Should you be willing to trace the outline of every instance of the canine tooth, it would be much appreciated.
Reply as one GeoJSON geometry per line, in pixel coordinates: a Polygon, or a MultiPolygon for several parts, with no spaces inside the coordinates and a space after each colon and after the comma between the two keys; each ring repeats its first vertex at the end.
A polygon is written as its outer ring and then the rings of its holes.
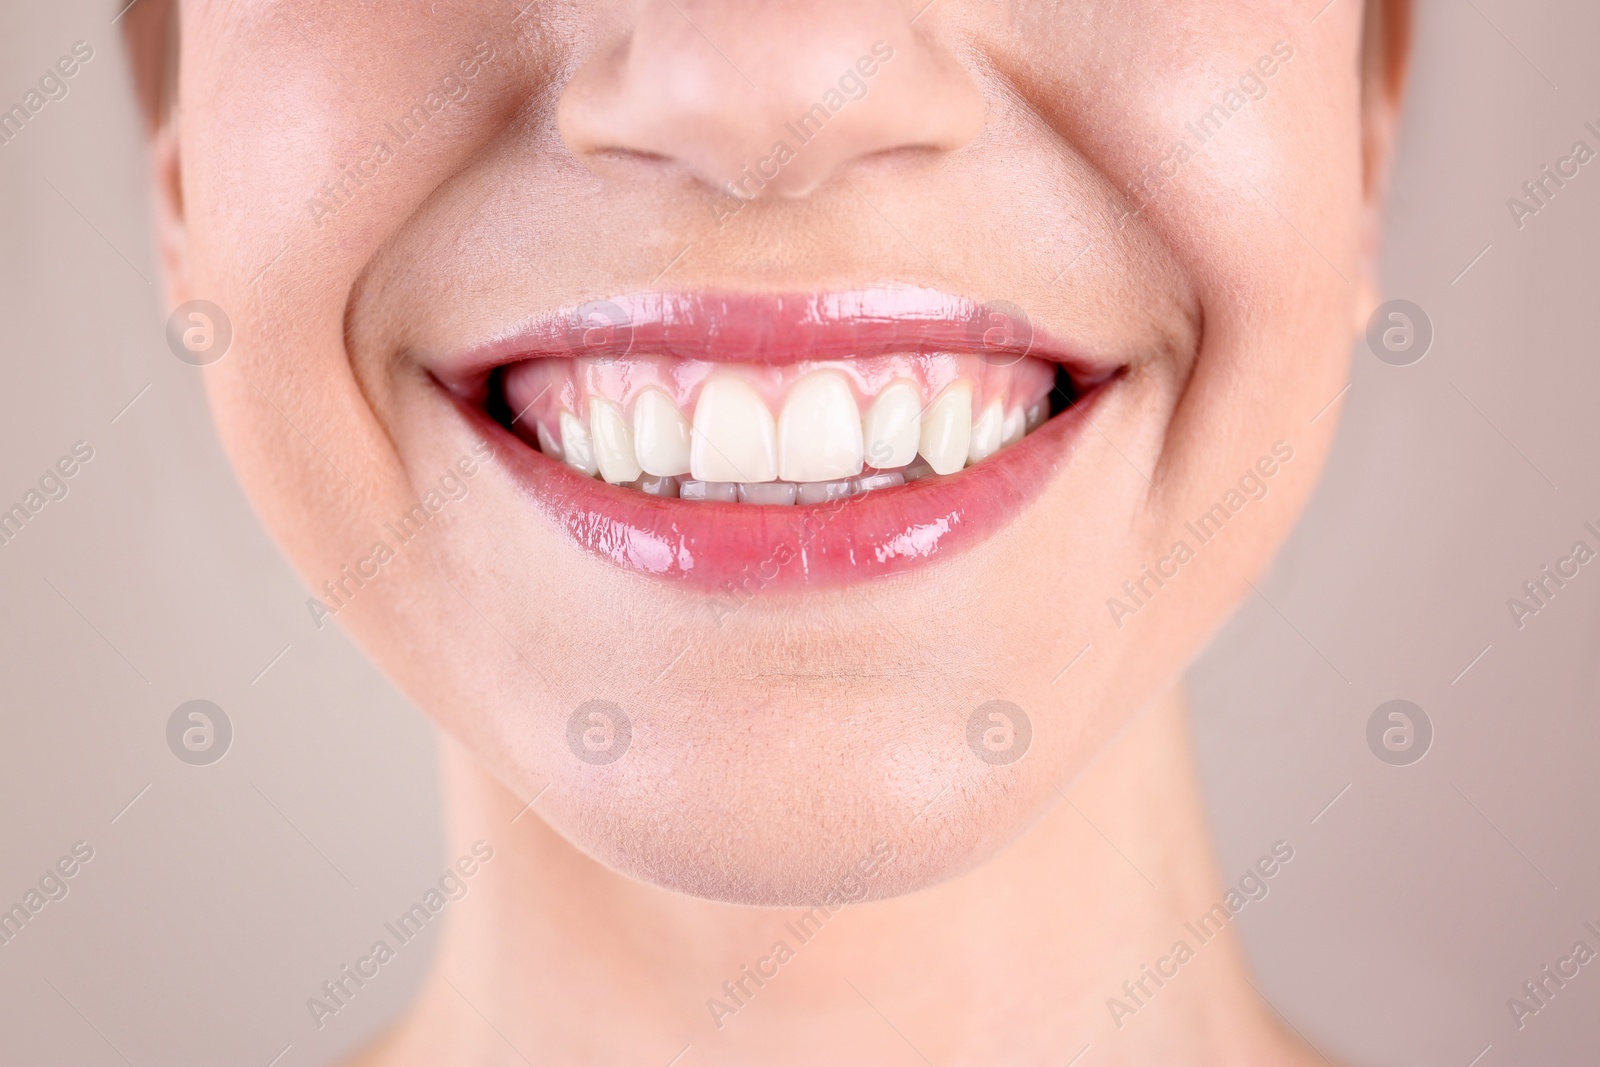
{"type": "Polygon", "coordinates": [[[852,482],[848,480],[840,481],[812,482],[801,483],[798,487],[797,503],[801,505],[815,505],[850,495],[852,482]]]}
{"type": "Polygon", "coordinates": [[[743,503],[763,505],[793,505],[796,501],[797,487],[794,482],[774,482],[738,483],[738,500],[743,503]]]}
{"type": "Polygon", "coordinates": [[[571,467],[591,477],[599,473],[589,432],[581,420],[569,412],[561,411],[559,418],[561,437],[562,459],[571,467]]]}
{"type": "Polygon", "coordinates": [[[685,479],[680,481],[678,494],[681,499],[688,500],[735,502],[738,498],[738,484],[733,482],[715,482],[700,480],[685,479]]]}
{"type": "Polygon", "coordinates": [[[897,381],[885,388],[873,402],[864,421],[864,436],[866,444],[866,460],[876,469],[906,466],[916,458],[920,438],[921,394],[917,387],[908,382],[897,381]]]}
{"type": "Polygon", "coordinates": [[[851,481],[852,493],[861,493],[879,489],[902,485],[905,481],[904,475],[898,471],[882,472],[861,476],[851,481]]]}
{"type": "Polygon", "coordinates": [[[601,398],[591,398],[589,404],[590,428],[596,464],[602,477],[611,484],[631,483],[640,477],[642,470],[636,458],[632,434],[618,406],[611,401],[601,398]]]}
{"type": "Polygon", "coordinates": [[[969,440],[967,462],[976,463],[999,451],[1002,446],[1002,439],[1004,415],[1002,402],[998,397],[986,404],[980,416],[973,424],[969,440]]]}
{"type": "Polygon", "coordinates": [[[644,472],[658,476],[676,476],[688,474],[690,470],[691,427],[672,400],[663,392],[654,388],[646,388],[635,399],[633,411],[633,438],[639,464],[644,472]]]}
{"type": "Polygon", "coordinates": [[[734,377],[714,377],[703,385],[694,413],[689,467],[695,480],[711,482],[757,482],[774,480],[777,476],[776,432],[773,418],[758,394],[746,383],[734,377]]]}
{"type": "Polygon", "coordinates": [[[1022,408],[1018,407],[1007,412],[1002,423],[1002,447],[1009,446],[1022,438],[1026,432],[1026,416],[1022,408]]]}
{"type": "Polygon", "coordinates": [[[944,390],[922,418],[919,452],[937,474],[949,474],[962,469],[967,459],[972,426],[971,417],[971,385],[965,382],[957,382],[944,390]]]}
{"type": "Polygon", "coordinates": [[[1048,419],[1050,406],[1048,397],[1040,400],[1026,409],[1025,426],[1026,431],[1032,431],[1048,419]]]}
{"type": "Polygon", "coordinates": [[[787,481],[829,481],[860,474],[863,466],[863,441],[861,416],[849,381],[837,371],[820,371],[803,377],[790,388],[777,422],[779,477],[787,481]]]}
{"type": "Polygon", "coordinates": [[[537,440],[541,451],[552,458],[559,460],[563,457],[563,451],[559,439],[541,422],[537,422],[535,426],[537,440]]]}

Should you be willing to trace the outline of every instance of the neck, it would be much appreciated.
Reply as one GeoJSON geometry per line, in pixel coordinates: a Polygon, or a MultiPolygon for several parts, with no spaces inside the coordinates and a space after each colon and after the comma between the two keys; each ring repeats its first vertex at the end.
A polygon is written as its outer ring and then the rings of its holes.
{"type": "Polygon", "coordinates": [[[1143,713],[1018,841],[972,872],[909,896],[808,915],[808,908],[745,908],[676,895],[616,875],[568,845],[452,741],[442,741],[452,863],[482,840],[495,850],[449,916],[431,979],[407,1021],[362,1062],[376,1064],[515,1064],[530,1061],[667,1064],[684,1050],[683,1067],[730,1063],[1067,1062],[1092,1045],[1094,1063],[1299,1062],[1302,1058],[1266,1013],[1246,976],[1233,922],[1213,908],[1224,899],[1198,792],[1183,701],[1175,692],[1143,713]]]}

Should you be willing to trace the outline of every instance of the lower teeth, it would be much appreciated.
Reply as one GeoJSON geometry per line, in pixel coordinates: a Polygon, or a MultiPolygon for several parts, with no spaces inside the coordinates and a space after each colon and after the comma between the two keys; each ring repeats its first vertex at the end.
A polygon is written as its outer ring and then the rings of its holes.
{"type": "Polygon", "coordinates": [[[754,483],[714,482],[684,478],[647,476],[621,486],[659,497],[674,497],[685,500],[755,504],[773,506],[814,505],[879,489],[899,486],[934,473],[926,463],[919,463],[892,471],[874,471],[849,480],[800,483],[775,481],[754,483]]]}

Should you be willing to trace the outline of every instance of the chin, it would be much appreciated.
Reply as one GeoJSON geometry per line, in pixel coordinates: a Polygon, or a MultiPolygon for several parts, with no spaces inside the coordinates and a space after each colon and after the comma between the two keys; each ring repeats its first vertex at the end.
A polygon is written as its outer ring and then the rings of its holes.
{"type": "Polygon", "coordinates": [[[907,894],[953,877],[981,863],[1014,838],[1055,796],[1045,769],[1054,754],[1039,748],[1008,768],[977,761],[964,743],[968,714],[879,695],[874,709],[847,716],[831,702],[797,693],[757,709],[737,709],[720,700],[696,707],[702,716],[720,715],[737,726],[698,729],[667,711],[634,719],[636,743],[646,733],[655,735],[647,751],[606,768],[587,767],[557,779],[537,810],[566,839],[609,868],[643,882],[693,896],[739,905],[828,907],[907,894]]]}

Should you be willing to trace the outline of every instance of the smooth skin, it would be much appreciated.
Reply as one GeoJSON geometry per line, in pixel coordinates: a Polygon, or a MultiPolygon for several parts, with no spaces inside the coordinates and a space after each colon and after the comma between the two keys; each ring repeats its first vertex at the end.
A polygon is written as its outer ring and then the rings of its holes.
{"type": "Polygon", "coordinates": [[[1080,444],[1037,500],[986,542],[894,580],[756,598],[728,626],[711,598],[645,580],[587,556],[537,513],[495,462],[336,617],[442,729],[451,857],[483,838],[497,856],[450,915],[434,978],[407,1019],[361,1063],[661,1063],[702,1064],[1067,1063],[1178,1064],[1321,1062],[1279,1025],[1249,984],[1232,933],[1209,943],[1133,1017],[1115,1021],[1106,1003],[1221,896],[1176,681],[1286,535],[1313,488],[1337,419],[1313,420],[1343,389],[1352,337],[1374,305],[1377,220],[1405,65],[1406,4],[1088,0],[1084,3],[662,0],[576,4],[457,0],[384,5],[180,2],[175,44],[162,29],[171,4],[145,0],[126,19],[150,123],[160,239],[171,301],[211,299],[232,318],[233,349],[203,373],[221,437],[251,501],[314,592],[369,552],[376,537],[480,442],[423,364],[555,308],[644,289],[806,291],[883,284],[921,285],[1016,304],[1052,333],[1126,365],[1080,444]],[[869,901],[842,911],[720,1028],[707,1002],[782,936],[783,924],[845,882],[879,841],[894,851],[866,882],[869,901]],[[895,49],[858,100],[748,202],[724,189],[879,40],[895,49]],[[1227,526],[1131,615],[1107,605],[1278,446],[1293,451],[1227,526]],[[599,697],[628,709],[634,740],[625,758],[600,768],[572,758],[565,729],[575,707],[599,697]],[[989,699],[1014,701],[1035,726],[1026,758],[997,769],[966,747],[967,718],[989,699]],[[390,128],[419,101],[430,111],[423,131],[401,142],[390,128]],[[1203,146],[1186,130],[1222,104],[1203,146]]]}

